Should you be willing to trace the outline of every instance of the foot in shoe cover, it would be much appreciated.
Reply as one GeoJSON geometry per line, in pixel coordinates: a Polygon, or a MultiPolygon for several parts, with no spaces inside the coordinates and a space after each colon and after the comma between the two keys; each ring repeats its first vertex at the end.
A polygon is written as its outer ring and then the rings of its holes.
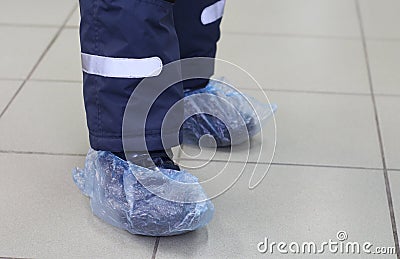
{"type": "Polygon", "coordinates": [[[92,210],[94,214],[106,222],[114,226],[128,231],[133,234],[152,236],[168,236],[181,234],[198,229],[208,224],[213,217],[214,207],[211,201],[206,199],[202,201],[183,203],[164,199],[151,192],[141,184],[143,183],[163,193],[173,192],[172,187],[165,179],[171,179],[183,183],[192,183],[198,186],[185,194],[189,196],[206,197],[205,193],[198,182],[196,177],[183,170],[178,170],[158,168],[146,168],[121,159],[110,152],[89,150],[84,169],[75,169],[73,173],[74,182],[83,193],[90,197],[92,210]]]}
{"type": "Polygon", "coordinates": [[[222,81],[210,80],[209,84],[204,88],[185,92],[184,108],[185,110],[185,118],[187,118],[183,124],[180,132],[183,143],[187,144],[198,145],[200,138],[202,138],[202,145],[208,147],[212,147],[216,141],[217,147],[224,147],[241,144],[259,133],[265,123],[273,114],[276,110],[277,106],[262,103],[251,97],[245,95],[222,81]]]}

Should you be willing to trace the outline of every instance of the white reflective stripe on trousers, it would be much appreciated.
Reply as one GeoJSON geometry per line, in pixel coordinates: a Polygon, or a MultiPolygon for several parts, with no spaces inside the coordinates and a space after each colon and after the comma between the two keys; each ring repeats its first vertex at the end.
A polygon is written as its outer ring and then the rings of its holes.
{"type": "Polygon", "coordinates": [[[214,22],[221,18],[222,18],[224,11],[225,4],[225,0],[221,0],[209,6],[204,9],[201,15],[201,21],[203,25],[206,25],[214,22]]]}
{"type": "Polygon", "coordinates": [[[82,70],[89,74],[97,75],[106,77],[119,78],[141,78],[158,76],[161,73],[163,65],[161,59],[158,57],[154,57],[138,59],[130,58],[118,58],[108,57],[93,55],[83,53],[81,54],[82,64],[82,70]]]}

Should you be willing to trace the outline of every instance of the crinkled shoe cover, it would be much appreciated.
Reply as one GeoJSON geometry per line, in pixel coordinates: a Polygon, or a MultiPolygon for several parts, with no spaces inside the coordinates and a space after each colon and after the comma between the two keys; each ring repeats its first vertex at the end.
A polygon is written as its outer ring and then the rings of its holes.
{"type": "Polygon", "coordinates": [[[251,97],[247,96],[222,82],[211,80],[205,88],[185,92],[185,97],[190,96],[194,98],[185,98],[184,104],[186,118],[189,117],[183,124],[180,132],[183,143],[197,145],[201,137],[203,137],[202,146],[213,146],[213,141],[206,138],[208,136],[214,138],[217,146],[222,147],[241,144],[260,132],[264,124],[273,114],[276,110],[277,106],[262,103],[251,97]],[[208,98],[209,95],[217,96],[219,98],[208,98]],[[224,124],[223,120],[229,124],[229,128],[224,124]],[[211,116],[207,111],[211,111],[214,116],[211,116]],[[231,136],[235,136],[232,140],[231,136]],[[227,129],[230,128],[231,132],[227,129]]]}
{"type": "MultiPolygon", "coordinates": [[[[89,150],[84,169],[74,169],[73,174],[74,182],[85,195],[90,197],[92,210],[94,214],[109,224],[128,231],[133,234],[152,236],[171,236],[195,230],[204,226],[211,220],[214,212],[214,206],[209,200],[195,203],[182,203],[165,200],[150,192],[139,183],[131,170],[135,170],[135,174],[140,175],[140,179],[147,178],[150,183],[165,192],[169,191],[164,179],[150,169],[144,168],[122,160],[110,152],[89,150]]],[[[198,183],[198,179],[185,171],[178,171],[167,169],[155,169],[160,171],[166,176],[182,183],[198,183]]],[[[200,186],[201,193],[192,194],[202,197],[206,195],[200,186]]]]}

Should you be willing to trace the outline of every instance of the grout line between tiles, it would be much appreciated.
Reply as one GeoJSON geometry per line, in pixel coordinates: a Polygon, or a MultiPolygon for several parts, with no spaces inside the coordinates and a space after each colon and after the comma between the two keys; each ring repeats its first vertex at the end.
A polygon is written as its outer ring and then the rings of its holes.
{"type": "Polygon", "coordinates": [[[0,27],[6,27],[27,28],[58,28],[62,25],[48,24],[22,24],[4,23],[0,23],[0,27]]]}
{"type": "MultiPolygon", "coordinates": [[[[226,30],[222,30],[223,34],[234,35],[262,36],[271,37],[279,37],[300,38],[323,39],[346,40],[360,40],[362,37],[352,36],[345,36],[327,35],[307,34],[285,33],[261,32],[246,32],[226,30]]],[[[12,27],[35,28],[59,28],[60,25],[50,24],[26,24],[20,23],[22,24],[16,23],[0,23],[0,27],[12,27]]],[[[395,42],[400,41],[400,38],[392,38],[366,37],[366,40],[371,41],[393,41],[395,42]]],[[[78,29],[80,25],[75,25],[71,24],[69,25],[65,24],[64,28],[71,29],[78,29]]]]}
{"type": "MultiPolygon", "coordinates": [[[[263,91],[274,92],[300,93],[311,94],[317,94],[338,95],[361,96],[366,96],[370,97],[370,93],[366,93],[344,92],[325,91],[311,90],[304,90],[286,89],[262,88],[263,91]]],[[[34,82],[47,82],[70,83],[82,83],[82,80],[78,80],[56,79],[33,78],[31,78],[27,81],[34,82]]],[[[375,93],[374,95],[380,97],[390,97],[399,98],[400,94],[375,93]]],[[[11,78],[0,78],[0,81],[22,81],[25,79],[11,78]]],[[[258,89],[246,87],[240,87],[240,89],[244,90],[255,91],[260,90],[258,89]]]]}
{"type": "MultiPolygon", "coordinates": [[[[324,91],[314,90],[305,90],[285,89],[264,88],[262,88],[262,90],[274,92],[284,92],[303,93],[318,94],[339,95],[343,95],[362,96],[366,96],[370,97],[371,93],[365,93],[345,92],[324,91]]],[[[400,97],[400,94],[377,93],[374,93],[374,96],[385,97],[400,97]]],[[[242,87],[239,89],[250,90],[256,90],[258,89],[242,87]]]]}
{"type": "MultiPolygon", "coordinates": [[[[251,164],[269,165],[268,164],[279,166],[295,166],[306,167],[329,168],[348,169],[361,170],[383,170],[383,168],[366,167],[354,166],[332,165],[316,164],[309,164],[277,162],[270,163],[264,162],[253,162],[249,161],[245,163],[251,164]]],[[[85,157],[87,154],[67,153],[48,152],[32,151],[24,151],[4,150],[0,150],[0,154],[9,154],[32,155],[41,155],[62,156],[66,156],[85,157]]],[[[207,159],[190,159],[181,157],[178,152],[178,155],[176,160],[179,164],[180,161],[202,161],[207,162],[207,159]]],[[[229,161],[221,159],[215,159],[210,162],[217,162],[222,163],[220,162],[227,163],[225,162],[234,163],[244,163],[243,161],[229,161]]],[[[386,169],[389,171],[400,171],[400,169],[393,168],[391,169],[386,169]]]]}
{"type": "Polygon", "coordinates": [[[28,81],[33,82],[51,82],[68,83],[78,83],[82,84],[82,81],[80,80],[74,80],[58,79],[43,79],[37,78],[33,78],[28,81]]]}
{"type": "MultiPolygon", "coordinates": [[[[370,96],[370,94],[368,93],[362,93],[342,92],[325,91],[311,90],[304,90],[286,89],[282,89],[266,88],[262,88],[262,90],[273,92],[283,92],[298,93],[317,94],[339,95],[343,95],[362,96],[370,96]]],[[[258,89],[241,87],[240,89],[249,90],[258,90],[258,89]]]]}
{"type": "MultiPolygon", "coordinates": [[[[362,38],[361,36],[357,37],[358,36],[343,36],[327,35],[305,34],[278,33],[262,32],[243,32],[237,31],[223,30],[223,34],[238,35],[256,36],[275,37],[301,38],[320,39],[346,40],[355,41],[361,40],[362,38]]],[[[371,41],[391,41],[396,42],[400,41],[400,38],[383,38],[365,37],[366,40],[371,41]]]]}
{"type": "Polygon", "coordinates": [[[327,35],[305,34],[287,33],[283,33],[261,32],[246,32],[234,31],[226,30],[222,29],[223,34],[234,35],[255,36],[274,37],[278,37],[299,38],[304,38],[321,39],[325,39],[346,40],[357,40],[357,41],[361,39],[361,36],[343,36],[327,35]]]}
{"type": "MultiPolygon", "coordinates": [[[[326,168],[347,169],[361,170],[380,171],[384,169],[382,168],[367,167],[355,166],[332,165],[316,164],[306,164],[296,163],[274,162],[270,163],[266,162],[254,162],[250,161],[246,162],[242,161],[229,161],[221,159],[214,159],[209,162],[211,162],[228,163],[226,162],[233,163],[241,164],[243,163],[257,165],[265,165],[286,166],[292,166],[307,167],[326,168]]],[[[180,161],[199,161],[206,162],[210,160],[204,159],[196,159],[180,158],[180,161]]],[[[400,169],[391,169],[394,170],[399,170],[400,172],[400,169]]]]}
{"type": "MultiPolygon", "coordinates": [[[[270,92],[278,92],[297,93],[316,94],[339,95],[362,96],[370,96],[370,93],[343,92],[326,91],[312,90],[304,90],[286,89],[282,88],[278,89],[274,88],[262,88],[262,90],[270,92]]],[[[82,83],[82,80],[55,79],[35,78],[31,78],[27,81],[34,82],[49,82],[70,83],[82,83]]],[[[376,96],[383,97],[396,97],[394,98],[400,97],[400,94],[375,93],[374,95],[376,96]]],[[[22,81],[25,79],[11,78],[0,78],[0,81],[22,81]]],[[[245,90],[256,91],[260,89],[258,89],[246,87],[240,87],[240,89],[245,90]]]]}
{"type": "Polygon", "coordinates": [[[0,81],[24,81],[24,78],[0,78],[0,81]]]}
{"type": "Polygon", "coordinates": [[[155,243],[152,256],[151,259],[155,259],[156,257],[157,252],[158,250],[160,239],[160,237],[157,237],[155,243]]]}
{"type": "Polygon", "coordinates": [[[82,154],[66,153],[60,153],[44,152],[26,151],[20,151],[4,150],[0,150],[0,154],[9,154],[28,155],[41,155],[60,156],[69,156],[82,157],[86,157],[86,154],[82,154]]]}
{"type": "Polygon", "coordinates": [[[13,102],[31,77],[45,56],[58,38],[66,24],[67,23],[77,7],[77,4],[75,4],[71,11],[69,13],[67,17],[60,28],[59,28],[54,36],[49,43],[46,48],[32,68],[28,75],[21,84],[17,90],[0,114],[0,120],[2,117],[7,111],[13,102]]]}
{"type": "Polygon", "coordinates": [[[394,211],[393,202],[389,178],[387,168],[384,149],[383,140],[380,124],[376,101],[374,93],[374,89],[370,64],[368,51],[367,44],[365,37],[365,33],[359,0],[355,0],[356,9],[359,22],[360,30],[362,38],[363,49],[364,53],[369,83],[371,95],[371,99],[373,104],[375,121],[376,123],[376,128],[378,136],[379,144],[383,168],[383,174],[385,185],[387,199],[392,228],[393,235],[397,258],[400,259],[400,254],[399,239],[397,231],[396,221],[394,211]]]}
{"type": "Polygon", "coordinates": [[[400,96],[400,94],[374,94],[376,98],[377,97],[388,97],[399,98],[400,96]]]}
{"type": "Polygon", "coordinates": [[[79,25],[66,25],[65,28],[68,29],[79,29],[79,25]]]}
{"type": "MultiPolygon", "coordinates": [[[[338,92],[311,90],[305,90],[285,89],[263,88],[261,89],[265,91],[276,92],[301,93],[314,94],[320,94],[339,95],[343,95],[364,96],[370,96],[370,94],[368,93],[343,92],[338,92]]],[[[55,79],[33,78],[32,78],[28,81],[35,82],[50,82],[71,83],[82,83],[82,80],[77,80],[55,79]]],[[[400,94],[375,94],[375,96],[400,97],[400,94]]],[[[258,89],[246,87],[240,87],[240,89],[245,90],[256,91],[260,89],[258,89]]],[[[2,80],[22,81],[24,79],[4,79],[0,78],[0,82],[2,80]]]]}
{"type": "MultiPolygon", "coordinates": [[[[238,35],[256,36],[277,37],[301,38],[327,39],[346,40],[359,40],[363,37],[361,36],[349,36],[327,35],[308,34],[296,33],[285,33],[263,32],[255,32],[235,31],[222,29],[223,34],[238,35]]],[[[366,40],[371,41],[396,41],[394,42],[400,41],[400,38],[376,37],[365,37],[366,40]]]]}
{"type": "MultiPolygon", "coordinates": [[[[292,166],[311,167],[328,168],[345,169],[362,170],[379,171],[383,170],[382,168],[366,167],[354,166],[350,166],[332,165],[328,165],[310,164],[291,163],[273,162],[275,163],[271,163],[271,165],[286,166],[292,166]]],[[[262,164],[264,163],[259,163],[262,164]]]]}
{"type": "MultiPolygon", "coordinates": [[[[273,92],[278,92],[299,93],[314,94],[335,95],[339,95],[360,96],[364,96],[369,97],[372,95],[369,93],[361,93],[341,92],[336,92],[312,90],[302,90],[282,89],[274,89],[262,88],[262,90],[273,92]]],[[[374,96],[383,97],[392,97],[396,98],[400,97],[400,94],[391,94],[379,93],[375,93],[374,96]]],[[[256,90],[258,89],[250,88],[241,88],[239,89],[248,90],[256,90]]]]}
{"type": "Polygon", "coordinates": [[[400,38],[376,38],[366,37],[365,39],[368,41],[381,41],[392,42],[396,42],[400,41],[400,38]]]}

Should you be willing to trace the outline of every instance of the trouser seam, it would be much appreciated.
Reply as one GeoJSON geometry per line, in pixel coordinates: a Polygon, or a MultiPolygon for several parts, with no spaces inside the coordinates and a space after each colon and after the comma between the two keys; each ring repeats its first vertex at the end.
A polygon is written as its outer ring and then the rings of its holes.
{"type": "MultiPolygon", "coordinates": [[[[99,7],[98,0],[93,0],[93,6],[94,4],[93,12],[93,16],[94,36],[94,53],[102,54],[102,53],[99,46],[99,40],[100,36],[99,35],[98,18],[96,14],[96,12],[98,12],[99,7]]],[[[103,134],[103,130],[101,124],[101,107],[99,99],[99,78],[95,76],[96,97],[95,95],[97,110],[97,128],[101,137],[103,134]]]]}

